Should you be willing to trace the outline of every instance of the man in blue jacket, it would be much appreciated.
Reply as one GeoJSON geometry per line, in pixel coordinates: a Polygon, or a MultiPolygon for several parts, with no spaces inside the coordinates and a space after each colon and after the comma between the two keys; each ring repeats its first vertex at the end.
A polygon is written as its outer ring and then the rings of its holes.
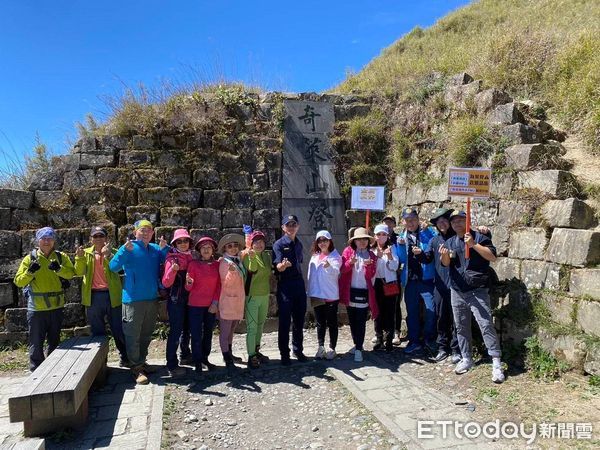
{"type": "Polygon", "coordinates": [[[122,299],[123,328],[127,353],[130,363],[132,372],[137,384],[148,384],[147,374],[153,370],[145,363],[151,338],[156,324],[160,266],[165,260],[168,247],[165,240],[161,237],[159,245],[150,242],[154,233],[152,225],[148,220],[139,220],[134,225],[135,240],[131,241],[128,237],[125,244],[121,246],[110,262],[109,267],[111,271],[116,272],[123,270],[125,274],[122,299]]]}
{"type": "Polygon", "coordinates": [[[407,354],[417,353],[423,349],[421,335],[423,335],[427,349],[435,355],[437,351],[436,340],[436,314],[434,300],[434,284],[435,268],[429,243],[436,233],[430,228],[421,229],[418,212],[415,208],[407,207],[402,210],[403,223],[406,229],[398,238],[397,250],[399,259],[403,266],[401,274],[401,281],[404,288],[404,295],[407,312],[408,344],[403,351],[407,354]],[[421,326],[420,317],[420,304],[421,300],[425,303],[425,320],[424,327],[421,326]]]}

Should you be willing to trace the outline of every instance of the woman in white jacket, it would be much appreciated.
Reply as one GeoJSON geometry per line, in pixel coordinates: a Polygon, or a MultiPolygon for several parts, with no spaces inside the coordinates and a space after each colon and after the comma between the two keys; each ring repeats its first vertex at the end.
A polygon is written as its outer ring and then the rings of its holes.
{"type": "Polygon", "coordinates": [[[373,349],[377,350],[385,348],[388,352],[393,350],[394,326],[394,317],[396,298],[399,294],[399,288],[397,278],[397,272],[399,265],[399,260],[393,247],[389,242],[388,237],[389,232],[388,227],[384,224],[380,224],[375,227],[374,232],[376,241],[373,245],[372,250],[377,256],[377,266],[374,281],[375,296],[379,312],[380,328],[382,333],[376,336],[377,340],[373,349]]]}
{"type": "Polygon", "coordinates": [[[331,235],[328,231],[324,230],[318,232],[312,246],[311,251],[312,256],[308,267],[308,292],[314,311],[317,324],[318,350],[315,357],[319,359],[326,358],[330,360],[336,357],[335,348],[337,344],[338,334],[338,320],[337,316],[339,299],[339,277],[342,260],[341,255],[335,250],[331,235]],[[329,329],[329,349],[326,351],[324,346],[326,329],[329,329]]]}

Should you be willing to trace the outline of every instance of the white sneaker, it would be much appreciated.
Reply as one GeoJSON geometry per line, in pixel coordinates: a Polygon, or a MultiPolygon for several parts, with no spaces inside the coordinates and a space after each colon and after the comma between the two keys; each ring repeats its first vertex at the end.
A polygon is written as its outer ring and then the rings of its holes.
{"type": "Polygon", "coordinates": [[[358,350],[355,350],[354,355],[354,361],[357,362],[362,362],[363,360],[362,351],[358,350]]]}
{"type": "Polygon", "coordinates": [[[354,345],[348,352],[350,354],[355,354],[356,348],[354,345]]]}
{"type": "Polygon", "coordinates": [[[492,381],[495,383],[500,384],[504,382],[505,381],[505,377],[500,360],[499,359],[493,361],[492,370],[492,381]]]}
{"type": "Polygon", "coordinates": [[[392,344],[395,345],[400,345],[401,343],[400,334],[396,333],[392,341],[392,344]]]}
{"type": "Polygon", "coordinates": [[[471,359],[467,359],[463,358],[457,365],[455,369],[455,373],[460,375],[465,373],[469,371],[473,366],[473,360],[471,359]]]}
{"type": "Polygon", "coordinates": [[[336,357],[336,353],[334,349],[329,348],[325,356],[327,360],[332,360],[336,357]]]}
{"type": "Polygon", "coordinates": [[[324,346],[319,346],[317,352],[315,356],[316,359],[323,359],[325,355],[325,350],[324,346]]]}
{"type": "Polygon", "coordinates": [[[372,343],[374,344],[378,342],[378,340],[377,336],[374,336],[371,340],[372,343]]]}
{"type": "Polygon", "coordinates": [[[460,354],[458,353],[453,353],[451,357],[451,363],[454,364],[458,364],[461,360],[462,359],[460,354]]]}

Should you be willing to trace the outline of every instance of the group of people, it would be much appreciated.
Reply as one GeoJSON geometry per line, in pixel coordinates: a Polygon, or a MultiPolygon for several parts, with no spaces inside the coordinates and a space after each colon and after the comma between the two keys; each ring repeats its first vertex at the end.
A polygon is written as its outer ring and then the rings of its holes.
{"type": "Polygon", "coordinates": [[[429,224],[423,224],[415,208],[404,208],[402,212],[403,233],[395,234],[396,219],[390,215],[375,227],[372,236],[366,228],[350,229],[347,247],[339,253],[328,230],[318,231],[311,247],[306,282],[302,270],[304,248],[298,238],[299,222],[295,214],[282,217],[283,236],[272,244],[272,252],[266,251],[267,241],[264,233],[244,226],[244,234],[226,234],[218,242],[205,235],[195,242],[185,228],[176,229],[169,245],[163,237],[153,243],[154,226],[146,219],[134,223],[134,235],[118,248],[111,246],[106,228],[98,226],[91,228],[90,246],[76,248],[74,261],[55,248],[56,232],[48,226],[36,231],[37,247],[23,258],[13,283],[24,290],[28,311],[30,370],[35,370],[44,360],[44,341],[48,342],[47,355],[59,344],[66,290],[71,277],[82,277],[82,303],[93,335],[105,335],[108,323],[121,359],[121,366],[130,368],[137,383],[148,384],[148,374],[154,370],[146,361],[157,318],[159,292],[166,298],[169,324],[166,352],[167,367],[172,378],[186,375],[185,365],[193,365],[197,374],[216,368],[208,359],[211,350],[213,331],[218,320],[220,347],[228,374],[232,376],[240,359],[232,351],[234,331],[243,318],[246,322],[247,366],[254,370],[270,360],[260,351],[263,329],[269,307],[272,274],[277,277],[278,343],[282,366],[291,365],[291,353],[299,361],[306,361],[303,345],[304,323],[309,300],[314,312],[318,342],[317,359],[335,359],[338,336],[338,304],[345,305],[354,346],[350,351],[356,362],[362,362],[368,315],[375,321],[374,350],[392,351],[394,344],[400,344],[400,299],[403,291],[407,314],[408,343],[403,351],[408,355],[427,349],[438,363],[451,356],[457,374],[466,373],[472,366],[471,315],[475,316],[492,360],[492,381],[504,382],[498,339],[492,321],[488,285],[489,262],[495,259],[496,252],[488,229],[466,230],[466,213],[440,208],[434,213],[429,224]]]}

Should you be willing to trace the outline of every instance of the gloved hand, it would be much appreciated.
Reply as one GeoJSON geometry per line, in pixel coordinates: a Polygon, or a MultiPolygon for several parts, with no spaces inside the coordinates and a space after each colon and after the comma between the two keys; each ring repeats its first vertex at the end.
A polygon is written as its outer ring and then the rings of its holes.
{"type": "Polygon", "coordinates": [[[61,265],[55,260],[53,260],[48,266],[49,269],[53,271],[57,272],[61,269],[61,265]]]}
{"type": "Polygon", "coordinates": [[[36,272],[41,268],[40,264],[36,261],[34,261],[30,263],[28,270],[28,272],[32,274],[36,272]]]}

